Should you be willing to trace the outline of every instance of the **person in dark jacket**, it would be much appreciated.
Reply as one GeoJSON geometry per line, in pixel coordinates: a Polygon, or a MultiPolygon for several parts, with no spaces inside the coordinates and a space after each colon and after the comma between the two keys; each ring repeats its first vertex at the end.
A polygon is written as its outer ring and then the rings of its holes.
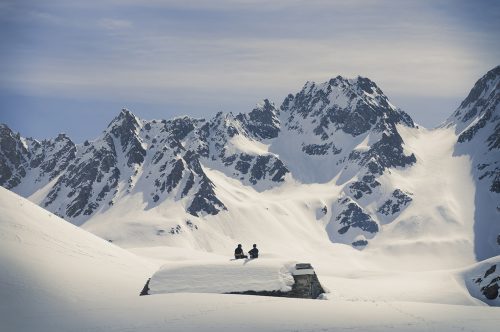
{"type": "Polygon", "coordinates": [[[243,251],[242,246],[241,244],[238,244],[238,246],[235,250],[234,255],[235,255],[235,259],[240,259],[247,258],[246,254],[245,256],[243,251]]]}
{"type": "Polygon", "coordinates": [[[256,244],[253,244],[253,248],[248,252],[250,256],[251,259],[258,258],[259,253],[259,249],[258,251],[256,244]]]}

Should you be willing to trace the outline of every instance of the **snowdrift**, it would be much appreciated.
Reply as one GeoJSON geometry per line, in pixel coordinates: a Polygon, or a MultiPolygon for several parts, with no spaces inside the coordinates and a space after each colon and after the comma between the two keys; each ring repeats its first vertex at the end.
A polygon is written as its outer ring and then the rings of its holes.
{"type": "Polygon", "coordinates": [[[23,198],[3,188],[0,188],[0,296],[0,313],[1,331],[42,330],[45,325],[49,331],[51,326],[59,325],[60,331],[78,321],[93,321],[93,313],[83,309],[99,305],[110,298],[115,301],[137,295],[146,277],[154,271],[155,266],[116,246],[63,220],[23,198]]]}

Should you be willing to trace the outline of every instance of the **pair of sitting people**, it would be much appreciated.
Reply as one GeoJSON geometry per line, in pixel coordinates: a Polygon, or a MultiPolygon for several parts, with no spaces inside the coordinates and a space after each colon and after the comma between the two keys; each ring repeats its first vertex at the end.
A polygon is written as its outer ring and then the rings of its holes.
{"type": "MultiPolygon", "coordinates": [[[[241,244],[238,244],[237,248],[236,248],[234,253],[235,257],[235,259],[239,259],[248,258],[248,256],[243,254],[245,253],[244,252],[241,244]]],[[[253,244],[253,247],[248,253],[250,257],[250,259],[258,258],[258,255],[259,251],[257,248],[256,244],[253,244]]]]}

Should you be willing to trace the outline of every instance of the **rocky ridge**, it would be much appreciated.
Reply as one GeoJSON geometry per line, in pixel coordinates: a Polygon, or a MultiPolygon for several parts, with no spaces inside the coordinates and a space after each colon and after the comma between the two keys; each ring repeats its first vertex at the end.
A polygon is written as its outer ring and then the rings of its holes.
{"type": "MultiPolygon", "coordinates": [[[[227,203],[217,195],[217,188],[205,169],[213,169],[260,192],[280,186],[287,182],[312,183],[333,183],[341,188],[339,196],[332,205],[324,207],[321,213],[326,218],[325,227],[331,241],[350,244],[359,249],[365,248],[385,223],[391,222],[413,202],[414,195],[404,187],[396,187],[383,179],[391,170],[408,168],[417,162],[415,155],[408,150],[399,131],[402,127],[410,129],[416,127],[409,115],[394,106],[375,83],[364,77],[349,79],[339,76],[320,84],[307,82],[298,93],[288,95],[279,108],[266,99],[248,113],[219,113],[210,119],[196,119],[186,116],[168,120],[141,120],[124,108],[97,139],[76,145],[63,134],[55,139],[41,142],[21,137],[3,124],[0,128],[0,184],[27,197],[43,188],[47,193],[40,202],[42,206],[73,223],[81,225],[94,216],[112,208],[116,202],[130,195],[141,194],[148,210],[169,201],[181,205],[187,214],[199,218],[222,213],[228,209],[227,203]]],[[[488,163],[477,164],[480,179],[492,179],[492,192],[496,192],[498,138],[498,66],[479,81],[447,125],[457,124],[458,144],[464,144],[480,137],[488,147],[488,163]]]]}

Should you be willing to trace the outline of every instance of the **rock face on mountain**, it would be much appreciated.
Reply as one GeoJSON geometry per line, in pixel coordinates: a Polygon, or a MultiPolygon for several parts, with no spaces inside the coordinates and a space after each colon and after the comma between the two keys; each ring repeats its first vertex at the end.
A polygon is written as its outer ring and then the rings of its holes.
{"type": "MultiPolygon", "coordinates": [[[[380,230],[375,211],[366,209],[368,202],[378,201],[380,196],[386,196],[388,188],[382,189],[376,178],[382,175],[387,169],[410,166],[416,162],[415,155],[405,153],[403,140],[397,129],[398,125],[413,128],[415,124],[406,113],[394,107],[376,84],[367,78],[359,77],[350,80],[339,76],[321,84],[307,82],[299,93],[287,96],[280,109],[281,132],[271,147],[290,168],[293,175],[303,182],[316,183],[326,183],[338,176],[337,184],[345,186],[343,192],[334,206],[331,220],[327,227],[331,240],[336,242],[365,244],[380,230]]],[[[393,214],[393,210],[388,210],[388,214],[393,214]]]]}
{"type": "Polygon", "coordinates": [[[22,178],[26,176],[26,168],[28,154],[27,147],[23,142],[19,134],[14,134],[7,126],[2,124],[0,127],[0,156],[1,160],[0,167],[0,184],[8,189],[15,187],[21,182],[22,178]]]}
{"type": "MultiPolygon", "coordinates": [[[[394,106],[375,83],[364,77],[349,79],[338,76],[321,84],[307,82],[298,93],[288,95],[279,108],[266,99],[248,113],[219,113],[209,119],[196,119],[185,116],[169,120],[141,120],[124,108],[97,139],[76,145],[66,135],[59,135],[56,139],[39,142],[33,139],[25,139],[4,125],[0,126],[0,185],[28,197],[37,192],[37,203],[73,223],[81,226],[92,218],[115,208],[116,204],[132,197],[140,197],[142,209],[146,212],[152,209],[175,206],[182,209],[186,220],[176,221],[177,225],[199,225],[195,218],[209,221],[210,217],[233,212],[234,201],[230,204],[215,183],[220,176],[249,188],[257,194],[280,189],[294,184],[331,186],[339,194],[319,207],[311,207],[314,219],[320,220],[330,240],[351,245],[359,249],[366,247],[385,225],[394,221],[418,199],[404,181],[388,180],[389,174],[410,169],[418,161],[415,155],[405,143],[403,132],[418,131],[409,115],[394,106]]],[[[499,66],[480,80],[460,107],[447,122],[446,126],[455,126],[457,137],[456,154],[470,154],[474,161],[476,180],[488,187],[489,200],[476,218],[483,220],[496,217],[493,207],[499,190],[499,81],[499,66]]],[[[485,226],[479,222],[475,225],[497,237],[497,226],[485,226]]],[[[173,225],[174,234],[182,234],[182,227],[173,225]]],[[[231,200],[236,199],[240,193],[231,193],[231,200]]],[[[487,195],[481,188],[477,195],[487,195]]],[[[155,233],[164,234],[164,228],[155,233]]],[[[478,201],[486,198],[478,196],[478,201]]]]}
{"type": "Polygon", "coordinates": [[[19,192],[26,196],[41,188],[65,171],[71,161],[75,158],[76,148],[75,144],[64,134],[57,135],[56,139],[39,141],[31,138],[23,138],[17,133],[12,132],[6,125],[0,124],[0,185],[8,189],[17,188],[19,192]]]}
{"type": "Polygon", "coordinates": [[[497,66],[480,79],[474,86],[467,97],[448,120],[448,126],[455,126],[458,137],[458,142],[465,146],[473,144],[482,148],[474,153],[474,157],[479,160],[476,166],[480,180],[490,181],[489,188],[491,192],[500,193],[500,66],[497,66]]]}
{"type": "Polygon", "coordinates": [[[477,81],[467,97],[447,121],[445,125],[449,127],[454,127],[458,137],[455,149],[455,155],[469,155],[472,161],[473,175],[477,184],[475,196],[475,232],[477,236],[475,240],[476,256],[480,259],[491,257],[492,253],[500,255],[500,244],[495,240],[500,234],[500,188],[500,66],[497,66],[477,81]]]}
{"type": "MultiPolygon", "coordinates": [[[[351,244],[360,233],[364,234],[363,241],[374,236],[380,228],[374,211],[368,211],[363,207],[370,196],[384,195],[376,178],[389,168],[411,166],[416,157],[403,151],[403,141],[397,130],[397,125],[413,127],[413,122],[407,114],[393,106],[375,83],[366,78],[345,79],[339,76],[323,84],[308,83],[295,95],[289,95],[279,108],[266,99],[250,112],[235,115],[220,113],[208,120],[185,117],[159,121],[147,121],[136,118],[130,111],[124,110],[110,123],[99,138],[76,146],[63,135],[52,141],[38,142],[20,137],[5,126],[1,128],[2,149],[1,182],[3,186],[15,190],[33,178],[25,179],[27,173],[36,171],[48,178],[30,192],[23,192],[27,197],[45,184],[50,187],[40,205],[76,224],[81,224],[95,214],[112,208],[115,202],[128,195],[141,191],[148,210],[167,201],[177,201],[184,206],[187,213],[194,216],[215,215],[227,209],[223,201],[217,196],[214,184],[204,171],[204,166],[214,169],[259,191],[264,191],[280,185],[289,177],[305,182],[326,182],[341,174],[339,182],[346,187],[332,214],[329,229],[335,229],[336,235],[330,236],[332,240],[351,244]]],[[[397,213],[412,199],[393,207],[380,207],[385,214],[397,213]]]]}

